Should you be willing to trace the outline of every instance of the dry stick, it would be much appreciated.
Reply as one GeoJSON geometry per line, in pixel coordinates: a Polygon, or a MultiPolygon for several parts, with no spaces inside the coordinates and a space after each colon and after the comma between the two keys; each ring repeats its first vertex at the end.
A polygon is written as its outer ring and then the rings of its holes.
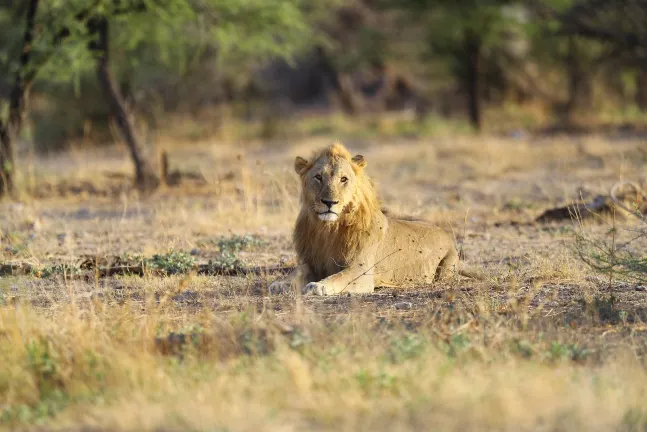
{"type": "Polygon", "coordinates": [[[463,230],[463,242],[458,252],[459,256],[459,260],[465,259],[464,258],[464,254],[463,250],[466,239],[467,239],[466,234],[466,230],[467,220],[469,211],[469,207],[466,211],[464,219],[463,230]]]}
{"type": "MultiPolygon", "coordinates": [[[[616,257],[616,214],[615,208],[612,208],[612,242],[609,251],[610,258],[612,263],[616,261],[615,257],[616,257]]],[[[609,276],[608,289],[610,290],[612,289],[613,281],[613,266],[609,272],[609,276]]]]}

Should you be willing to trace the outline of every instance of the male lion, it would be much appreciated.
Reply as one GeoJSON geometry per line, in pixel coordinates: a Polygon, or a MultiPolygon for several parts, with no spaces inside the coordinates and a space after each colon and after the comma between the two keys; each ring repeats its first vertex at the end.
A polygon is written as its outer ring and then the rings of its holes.
{"type": "Polygon", "coordinates": [[[335,143],[321,151],[310,161],[297,157],[293,166],[302,179],[301,208],[293,234],[299,264],[285,280],[276,281],[270,285],[270,294],[300,288],[303,294],[332,295],[343,293],[372,293],[375,286],[401,287],[407,285],[426,284],[454,269],[459,259],[452,238],[447,233],[427,222],[402,219],[383,213],[373,183],[364,171],[366,164],[364,157],[359,155],[353,157],[341,143],[335,143]]]}

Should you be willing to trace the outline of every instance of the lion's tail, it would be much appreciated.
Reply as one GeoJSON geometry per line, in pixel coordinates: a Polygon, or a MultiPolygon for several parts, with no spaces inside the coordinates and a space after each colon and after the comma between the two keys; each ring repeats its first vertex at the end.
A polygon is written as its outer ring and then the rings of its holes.
{"type": "Polygon", "coordinates": [[[482,269],[478,269],[474,267],[467,267],[461,262],[458,269],[458,274],[464,277],[481,281],[485,281],[490,279],[486,273],[482,269]]]}

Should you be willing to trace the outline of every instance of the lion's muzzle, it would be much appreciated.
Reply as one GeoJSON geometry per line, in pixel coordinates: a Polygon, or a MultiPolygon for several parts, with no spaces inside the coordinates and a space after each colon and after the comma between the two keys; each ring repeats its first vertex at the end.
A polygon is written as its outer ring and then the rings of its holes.
{"type": "Polygon", "coordinates": [[[338,214],[331,211],[329,211],[322,213],[318,213],[318,218],[322,221],[329,222],[333,222],[337,220],[339,216],[338,214]]]}
{"type": "Polygon", "coordinates": [[[326,199],[320,199],[321,203],[327,208],[323,211],[319,211],[319,209],[316,210],[319,219],[326,222],[333,222],[337,220],[339,216],[338,210],[336,212],[335,206],[339,204],[339,201],[328,200],[326,199]]]}

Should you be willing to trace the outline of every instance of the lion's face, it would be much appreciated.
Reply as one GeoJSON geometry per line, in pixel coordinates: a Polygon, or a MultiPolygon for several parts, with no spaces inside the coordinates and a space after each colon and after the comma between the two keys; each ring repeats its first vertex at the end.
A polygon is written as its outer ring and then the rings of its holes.
{"type": "Polygon", "coordinates": [[[341,156],[329,155],[323,155],[312,163],[298,156],[295,161],[295,169],[302,179],[304,198],[304,204],[310,211],[314,212],[319,220],[328,223],[336,222],[353,201],[358,181],[357,176],[361,174],[361,170],[365,164],[364,159],[361,155],[356,156],[349,160],[341,156]]]}

